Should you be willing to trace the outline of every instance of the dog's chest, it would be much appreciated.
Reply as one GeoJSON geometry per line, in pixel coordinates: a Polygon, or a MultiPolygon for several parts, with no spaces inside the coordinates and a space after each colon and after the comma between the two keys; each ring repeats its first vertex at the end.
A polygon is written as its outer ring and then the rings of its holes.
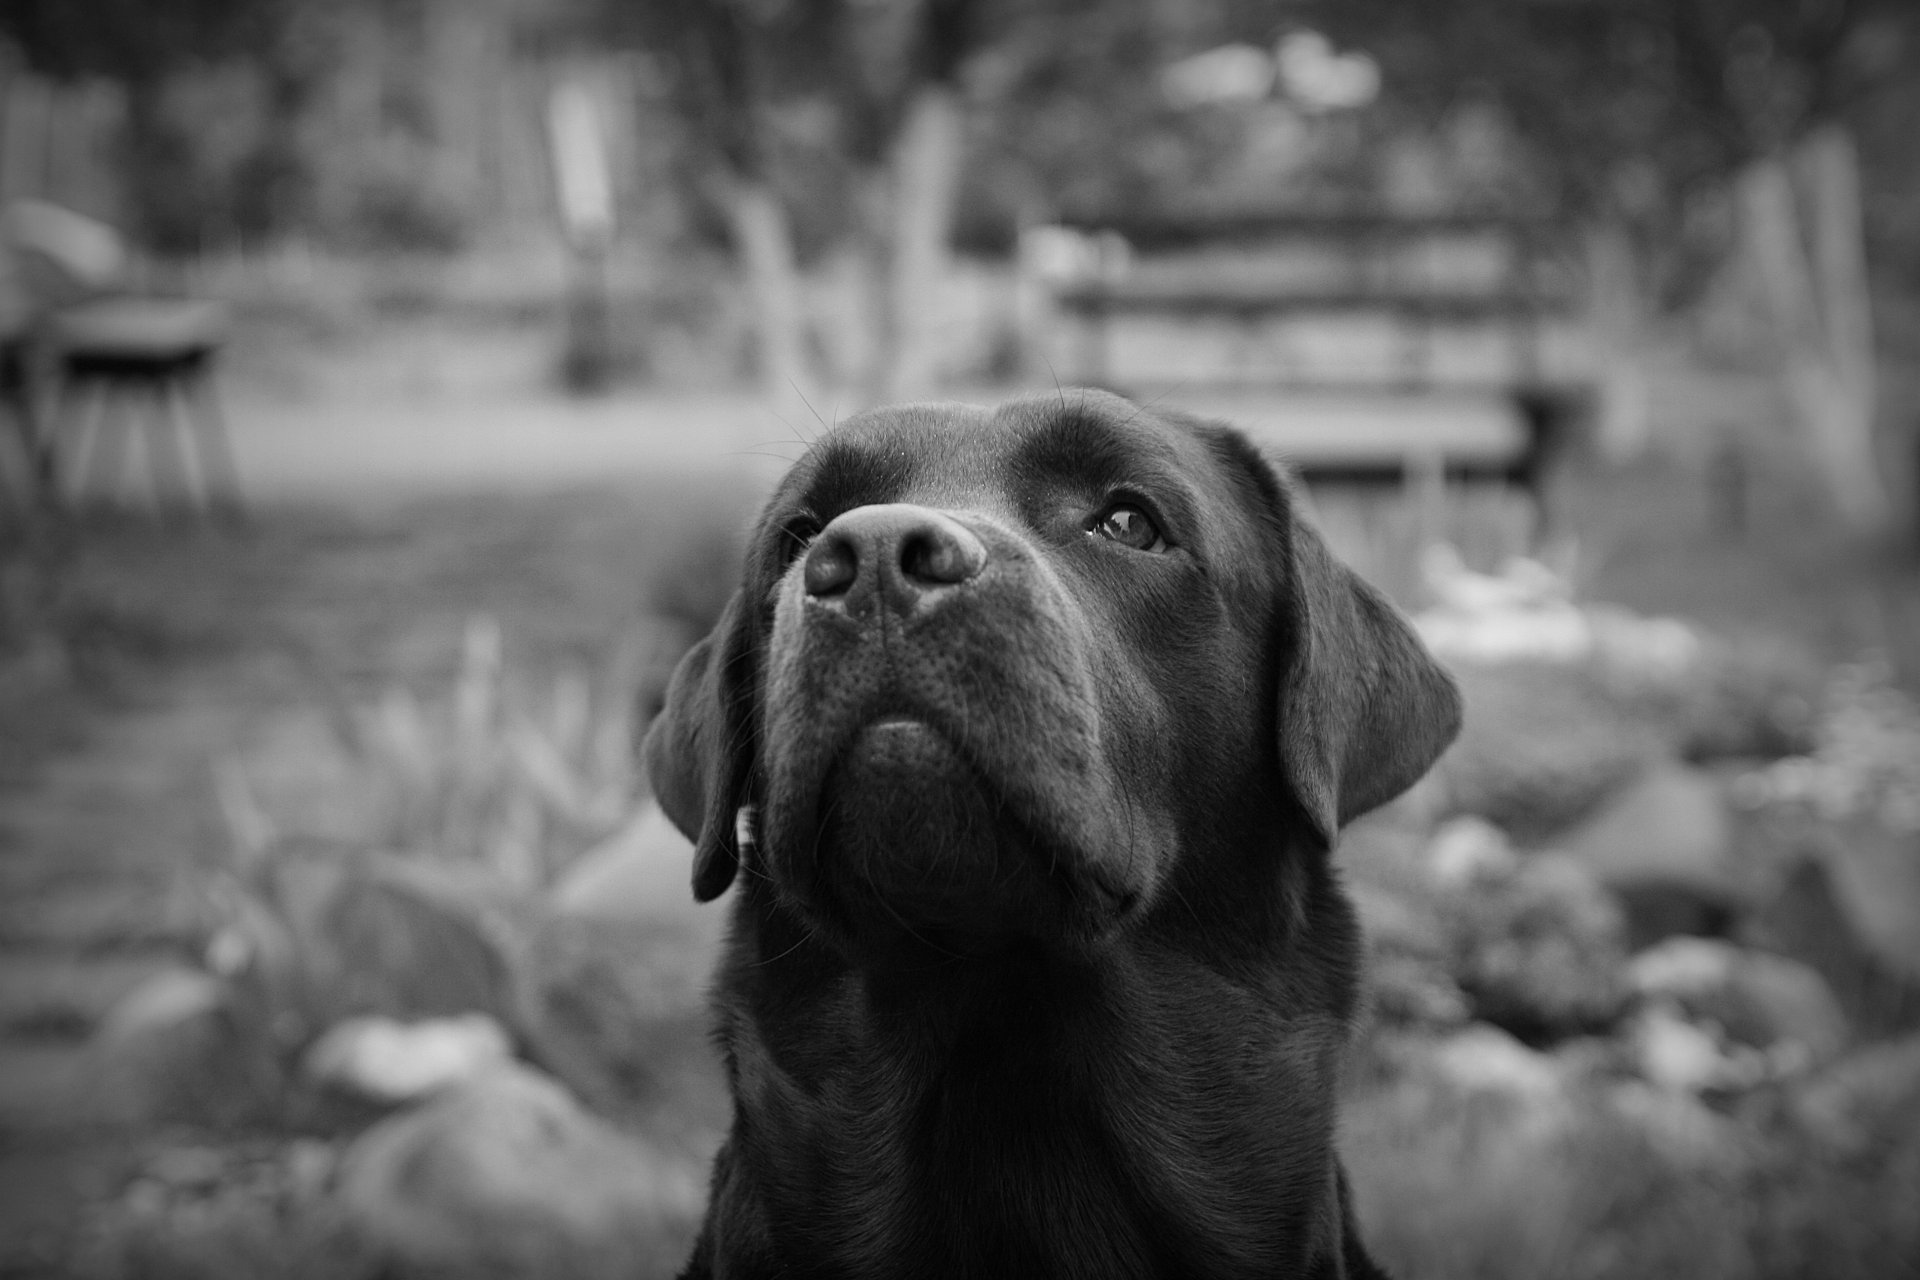
{"type": "Polygon", "coordinates": [[[1302,1269],[1313,1248],[1313,1222],[1323,1189],[1300,1177],[1322,1158],[1324,1136],[1275,1111],[1273,1080],[1245,1074],[1203,1087],[1161,1063],[1135,1063],[1145,1074],[1118,1080],[1061,1056],[963,1044],[935,1071],[867,1050],[846,1056],[806,1088],[748,1048],[740,1085],[752,1116],[749,1158],[780,1257],[834,1260],[821,1274],[877,1274],[1096,1277],[1292,1274],[1302,1269]],[[900,1088],[907,1079],[926,1082],[908,1093],[900,1088]]]}

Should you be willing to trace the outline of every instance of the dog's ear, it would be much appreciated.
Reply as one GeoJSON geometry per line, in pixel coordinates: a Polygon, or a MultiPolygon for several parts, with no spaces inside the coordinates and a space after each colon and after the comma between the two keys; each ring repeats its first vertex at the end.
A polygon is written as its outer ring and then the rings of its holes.
{"type": "Polygon", "coordinates": [[[1316,531],[1297,516],[1292,520],[1289,597],[1293,636],[1291,660],[1281,679],[1278,714],[1279,758],[1299,804],[1329,848],[1344,824],[1402,794],[1430,768],[1458,732],[1462,708],[1457,687],[1391,602],[1334,558],[1316,531]]]}
{"type": "Polygon", "coordinates": [[[740,858],[735,817],[743,802],[750,763],[750,713],[742,693],[752,679],[749,622],[741,593],[736,591],[711,632],[686,653],[672,675],[663,709],[648,728],[641,748],[644,765],[661,809],[695,845],[692,883],[695,900],[706,903],[722,894],[734,880],[740,858]]]}

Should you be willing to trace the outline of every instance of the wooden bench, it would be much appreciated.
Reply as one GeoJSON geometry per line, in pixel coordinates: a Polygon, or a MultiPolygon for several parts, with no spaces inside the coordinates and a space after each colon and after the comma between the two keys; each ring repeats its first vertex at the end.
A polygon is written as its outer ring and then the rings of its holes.
{"type": "Polygon", "coordinates": [[[1402,486],[1423,481],[1489,481],[1525,492],[1544,526],[1550,473],[1586,400],[1579,301],[1547,226],[1486,217],[1292,214],[1251,217],[1081,218],[1067,223],[1106,247],[1081,272],[1053,283],[1057,330],[1050,358],[1061,381],[1087,382],[1233,421],[1291,462],[1311,485],[1402,486]]]}

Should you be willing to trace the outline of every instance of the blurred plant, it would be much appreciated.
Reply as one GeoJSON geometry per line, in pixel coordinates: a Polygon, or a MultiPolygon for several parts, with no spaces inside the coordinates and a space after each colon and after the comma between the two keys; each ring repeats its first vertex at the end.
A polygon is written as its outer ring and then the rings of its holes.
{"type": "Polygon", "coordinates": [[[1787,758],[1741,779],[1737,796],[1751,806],[1783,805],[1809,809],[1820,818],[1837,821],[1859,817],[1873,818],[1891,832],[1920,833],[1920,705],[1893,684],[1885,663],[1861,663],[1841,667],[1832,675],[1814,733],[1814,747],[1809,753],[1787,758]]]}
{"type": "Polygon", "coordinates": [[[348,760],[344,791],[333,799],[359,817],[358,832],[346,841],[291,829],[274,815],[237,758],[216,762],[215,785],[232,855],[204,884],[209,917],[202,965],[222,984],[222,1006],[247,1042],[286,1072],[306,1042],[344,1016],[373,1012],[411,1017],[481,1011],[522,1026],[530,997],[514,964],[525,942],[516,904],[546,887],[578,856],[613,835],[634,813],[638,782],[632,759],[638,705],[677,651],[678,626],[636,626],[615,649],[598,682],[576,671],[560,675],[545,698],[534,698],[505,672],[501,631],[493,618],[477,617],[467,625],[457,669],[444,695],[429,699],[394,687],[370,705],[334,705],[336,738],[348,760]]]}
{"type": "Polygon", "coordinates": [[[336,708],[333,723],[356,776],[355,797],[370,845],[402,855],[481,864],[514,888],[534,888],[549,882],[577,856],[614,832],[631,813],[640,783],[632,759],[640,694],[671,658],[664,629],[645,626],[632,629],[612,653],[598,681],[577,670],[557,675],[542,698],[507,673],[499,625],[493,618],[475,617],[465,629],[458,668],[442,697],[427,697],[391,686],[373,704],[336,708]]]}

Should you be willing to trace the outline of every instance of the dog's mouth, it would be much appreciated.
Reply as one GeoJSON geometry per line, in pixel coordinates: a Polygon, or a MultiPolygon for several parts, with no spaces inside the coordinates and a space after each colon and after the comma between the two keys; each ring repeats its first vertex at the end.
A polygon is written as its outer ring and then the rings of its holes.
{"type": "Polygon", "coordinates": [[[820,771],[806,831],[771,832],[780,846],[772,871],[789,888],[860,941],[911,940],[953,951],[972,951],[1018,937],[1047,936],[1059,932],[1065,900],[1072,895],[1062,873],[1074,861],[1049,850],[1007,805],[1001,781],[978,766],[960,736],[930,712],[890,709],[857,720],[820,771]]]}
{"type": "Polygon", "coordinates": [[[1009,575],[981,586],[967,604],[901,628],[856,625],[810,609],[793,582],[778,609],[765,672],[760,737],[760,849],[769,878],[795,904],[850,936],[894,925],[966,939],[964,950],[1008,936],[1045,939],[1098,932],[1145,889],[1149,858],[1136,855],[1140,806],[1115,793],[1116,775],[1106,758],[1084,639],[1066,623],[1073,611],[1045,599],[1038,586],[1009,575]]]}

